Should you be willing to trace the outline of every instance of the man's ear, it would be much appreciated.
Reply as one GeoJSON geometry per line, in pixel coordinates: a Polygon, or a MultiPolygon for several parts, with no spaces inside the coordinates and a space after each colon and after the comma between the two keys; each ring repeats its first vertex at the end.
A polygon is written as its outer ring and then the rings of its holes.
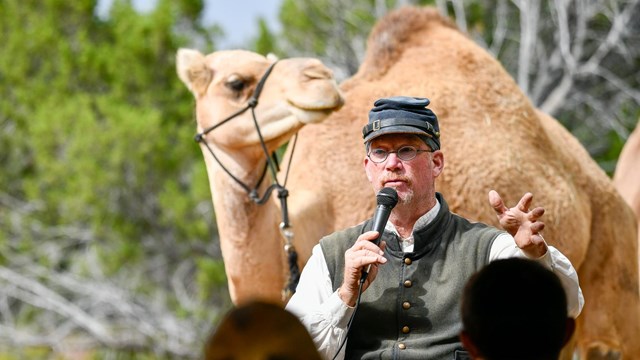
{"type": "Polygon", "coordinates": [[[462,343],[464,348],[468,351],[472,359],[480,359],[480,355],[478,350],[466,331],[462,330],[459,335],[459,337],[462,343]]]}
{"type": "Polygon", "coordinates": [[[433,171],[433,175],[434,177],[438,177],[442,172],[444,168],[444,157],[443,153],[439,150],[437,150],[432,153],[433,171]]]}

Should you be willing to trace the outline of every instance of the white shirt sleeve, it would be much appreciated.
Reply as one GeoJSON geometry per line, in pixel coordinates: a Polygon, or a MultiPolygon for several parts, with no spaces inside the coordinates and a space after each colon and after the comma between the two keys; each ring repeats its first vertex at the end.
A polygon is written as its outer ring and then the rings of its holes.
{"type": "MultiPolygon", "coordinates": [[[[346,335],[348,322],[354,310],[343,302],[339,297],[337,291],[333,291],[333,288],[324,256],[320,244],[313,247],[312,254],[304,268],[295,293],[286,305],[286,309],[298,317],[309,332],[323,359],[333,359],[346,335]]],[[[336,359],[344,359],[346,344],[336,359]]]]}
{"type": "MultiPolygon", "coordinates": [[[[548,250],[543,256],[534,260],[548,268],[558,276],[565,290],[567,297],[568,314],[574,318],[579,315],[584,305],[584,298],[579,283],[577,273],[568,258],[555,248],[551,246],[547,246],[548,250]]],[[[503,233],[495,239],[490,250],[490,261],[514,257],[528,258],[517,246],[513,237],[507,233],[503,233]]]]}

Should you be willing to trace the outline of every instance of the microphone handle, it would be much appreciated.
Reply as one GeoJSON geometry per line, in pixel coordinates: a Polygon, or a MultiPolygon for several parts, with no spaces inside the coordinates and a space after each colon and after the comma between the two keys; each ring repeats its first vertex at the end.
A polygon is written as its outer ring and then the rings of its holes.
{"type": "Polygon", "coordinates": [[[379,233],[378,237],[372,241],[378,246],[379,246],[381,238],[385,228],[392,209],[388,206],[382,205],[378,205],[375,213],[373,219],[373,223],[372,230],[379,233]]]}
{"type": "MultiPolygon", "coordinates": [[[[381,238],[392,209],[388,206],[382,205],[378,205],[375,213],[373,219],[373,223],[372,230],[377,231],[379,234],[377,238],[371,241],[378,246],[380,245],[381,238]]],[[[362,270],[362,275],[360,281],[363,282],[365,281],[371,268],[372,264],[369,264],[366,268],[362,270]]]]}

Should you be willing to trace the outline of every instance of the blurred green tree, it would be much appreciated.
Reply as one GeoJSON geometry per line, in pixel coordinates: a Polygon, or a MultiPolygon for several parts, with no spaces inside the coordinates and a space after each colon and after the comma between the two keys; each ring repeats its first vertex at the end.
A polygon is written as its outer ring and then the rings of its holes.
{"type": "Polygon", "coordinates": [[[205,336],[213,318],[230,306],[219,251],[207,177],[198,147],[193,142],[193,100],[175,74],[175,53],[180,46],[192,46],[211,52],[220,33],[217,27],[204,27],[198,22],[204,5],[202,0],[159,0],[152,11],[141,15],[128,0],[115,0],[105,18],[96,15],[97,0],[56,0],[38,1],[0,0],[0,147],[0,287],[14,290],[0,293],[0,323],[0,341],[17,348],[27,344],[57,349],[70,338],[82,337],[95,346],[116,349],[136,348],[157,353],[194,356],[200,349],[198,342],[205,336]]]}

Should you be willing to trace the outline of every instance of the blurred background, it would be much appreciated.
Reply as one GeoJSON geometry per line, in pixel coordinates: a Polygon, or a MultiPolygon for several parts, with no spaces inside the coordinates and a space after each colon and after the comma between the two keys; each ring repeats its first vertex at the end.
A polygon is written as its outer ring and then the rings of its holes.
{"type": "Polygon", "coordinates": [[[535,105],[560,120],[582,143],[605,172],[612,175],[621,149],[640,116],[640,0],[439,0],[435,1],[371,0],[0,0],[0,359],[148,359],[199,358],[205,337],[230,307],[205,168],[199,148],[193,141],[195,127],[192,96],[178,79],[175,70],[176,49],[189,46],[205,53],[223,49],[239,48],[286,57],[317,57],[333,68],[340,81],[356,72],[365,51],[367,35],[378,18],[402,5],[432,5],[448,15],[479,44],[496,56],[535,105]]]}

